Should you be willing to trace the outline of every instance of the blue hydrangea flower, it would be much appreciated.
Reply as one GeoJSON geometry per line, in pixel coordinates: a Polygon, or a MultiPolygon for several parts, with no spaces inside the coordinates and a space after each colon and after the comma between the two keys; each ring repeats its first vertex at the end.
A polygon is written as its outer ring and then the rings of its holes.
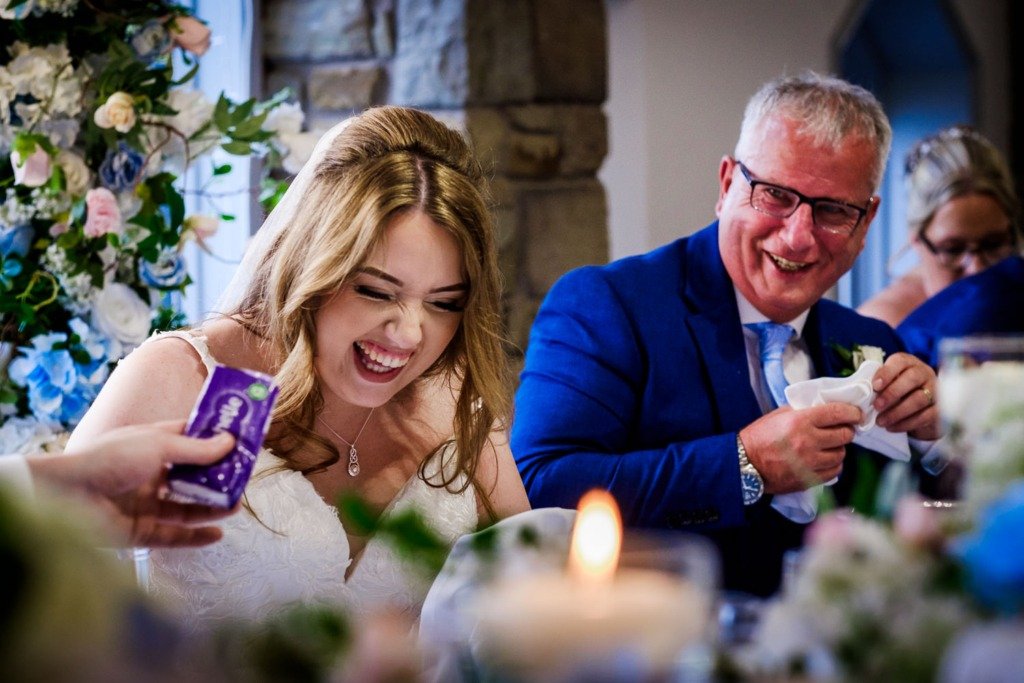
{"type": "Polygon", "coordinates": [[[169,51],[171,47],[171,37],[161,21],[152,19],[143,24],[130,27],[127,33],[128,40],[134,52],[143,63],[149,64],[162,55],[169,51]]]}
{"type": "Polygon", "coordinates": [[[959,543],[957,549],[966,569],[971,590],[982,602],[1003,613],[1014,614],[1024,610],[1024,481],[1009,488],[1003,496],[984,511],[976,531],[959,543]]]}
{"type": "Polygon", "coordinates": [[[144,164],[144,157],[123,141],[119,141],[116,150],[109,150],[99,169],[99,175],[104,186],[116,193],[133,189],[138,180],[144,164]]]}
{"type": "Polygon", "coordinates": [[[19,225],[21,226],[10,227],[4,226],[0,228],[0,255],[5,257],[14,254],[20,257],[24,257],[28,253],[33,237],[33,229],[28,225],[19,225]]]}
{"type": "Polygon", "coordinates": [[[70,320],[69,326],[80,339],[76,347],[88,356],[88,362],[77,363],[68,348],[54,348],[55,344],[67,345],[68,335],[64,333],[53,333],[38,335],[31,340],[31,346],[18,348],[19,355],[11,361],[8,370],[10,380],[16,385],[26,388],[31,412],[36,419],[47,425],[71,427],[78,423],[96,396],[108,376],[109,342],[92,330],[81,319],[70,320]]]}
{"type": "Polygon", "coordinates": [[[181,253],[176,248],[167,248],[161,252],[156,262],[141,261],[139,271],[140,278],[147,286],[164,289],[178,287],[184,282],[187,276],[187,265],[181,253]]]}

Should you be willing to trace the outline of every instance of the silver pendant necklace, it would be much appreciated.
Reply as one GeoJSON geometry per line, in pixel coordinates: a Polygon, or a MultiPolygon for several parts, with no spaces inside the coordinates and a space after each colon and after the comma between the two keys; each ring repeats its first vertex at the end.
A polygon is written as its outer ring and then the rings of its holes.
{"type": "Polygon", "coordinates": [[[374,410],[375,409],[371,409],[365,421],[354,439],[350,442],[339,434],[318,414],[317,418],[325,428],[349,447],[347,471],[350,477],[355,477],[359,475],[361,470],[358,458],[358,452],[356,447],[356,443],[365,429],[374,410]]]}

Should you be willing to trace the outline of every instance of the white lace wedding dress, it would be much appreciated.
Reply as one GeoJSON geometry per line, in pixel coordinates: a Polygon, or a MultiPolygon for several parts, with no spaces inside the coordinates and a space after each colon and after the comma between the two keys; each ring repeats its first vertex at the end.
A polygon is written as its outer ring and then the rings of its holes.
{"type": "MultiPolygon", "coordinates": [[[[224,534],[220,542],[202,548],[155,550],[151,553],[151,591],[179,613],[193,629],[204,629],[226,619],[240,618],[260,619],[292,603],[324,603],[344,605],[356,616],[388,604],[416,617],[431,583],[416,567],[405,564],[382,540],[370,538],[347,581],[344,576],[352,560],[348,540],[335,507],[325,502],[301,473],[282,468],[283,461],[264,448],[259,454],[243,500],[249,505],[220,524],[224,534]]],[[[422,512],[427,523],[450,544],[477,527],[476,497],[472,485],[459,495],[430,485],[414,474],[397,494],[385,512],[386,516],[411,507],[422,512]]],[[[215,363],[202,336],[196,332],[173,332],[155,336],[152,340],[174,336],[190,342],[209,369],[215,363]]],[[[426,467],[427,478],[433,480],[455,461],[451,447],[435,455],[426,467]]]]}

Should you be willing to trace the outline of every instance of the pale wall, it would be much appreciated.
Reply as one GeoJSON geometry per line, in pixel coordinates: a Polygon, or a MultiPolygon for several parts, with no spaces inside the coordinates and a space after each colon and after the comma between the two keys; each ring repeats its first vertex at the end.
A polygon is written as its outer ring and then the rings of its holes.
{"type": "MultiPolygon", "coordinates": [[[[714,218],[717,167],[722,155],[732,152],[745,102],[762,82],[784,72],[793,73],[805,68],[833,71],[833,40],[860,2],[843,0],[608,0],[609,42],[609,95],[605,108],[609,122],[609,153],[600,175],[608,193],[611,258],[647,250],[704,226],[714,218]]],[[[1005,0],[956,0],[952,3],[962,15],[971,41],[979,52],[980,98],[979,127],[1006,151],[1009,134],[1007,41],[1005,0]]]]}

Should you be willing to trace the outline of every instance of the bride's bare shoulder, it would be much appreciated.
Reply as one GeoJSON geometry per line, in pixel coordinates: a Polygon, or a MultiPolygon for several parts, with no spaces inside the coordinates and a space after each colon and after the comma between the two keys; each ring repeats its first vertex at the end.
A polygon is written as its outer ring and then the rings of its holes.
{"type": "Polygon", "coordinates": [[[147,341],[120,361],[76,429],[69,444],[98,434],[117,426],[187,418],[205,380],[207,371],[201,356],[191,344],[177,336],[165,335],[147,341]]]}
{"type": "Polygon", "coordinates": [[[273,363],[268,359],[269,350],[264,340],[251,328],[230,317],[222,317],[205,323],[201,328],[207,342],[211,355],[220,363],[233,367],[255,370],[269,374],[274,374],[273,363]]]}

